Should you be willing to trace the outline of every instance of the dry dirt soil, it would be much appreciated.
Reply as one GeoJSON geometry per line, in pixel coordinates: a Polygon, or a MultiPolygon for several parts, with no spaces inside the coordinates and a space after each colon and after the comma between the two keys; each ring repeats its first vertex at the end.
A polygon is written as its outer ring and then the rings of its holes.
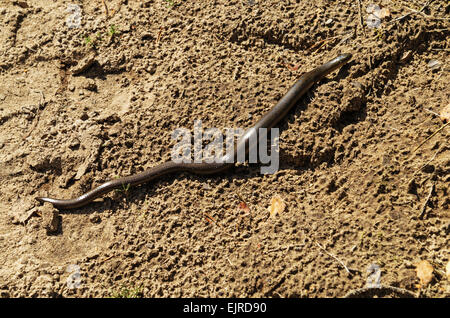
{"type": "Polygon", "coordinates": [[[369,1],[278,1],[242,0],[191,1],[137,0],[71,1],[81,9],[79,22],[67,1],[33,0],[0,1],[0,296],[7,297],[340,297],[367,284],[371,266],[381,268],[380,284],[409,290],[420,297],[450,297],[450,287],[444,270],[449,259],[450,203],[450,125],[436,132],[444,124],[438,113],[449,104],[449,2],[432,0],[419,14],[426,0],[374,2],[388,11],[377,26],[367,25],[369,1]],[[177,127],[193,130],[194,120],[202,120],[203,128],[250,127],[279,100],[300,75],[346,51],[353,54],[351,62],[315,85],[280,125],[280,168],[276,174],[261,175],[259,164],[244,164],[219,175],[205,176],[178,173],[141,186],[119,189],[84,207],[59,211],[35,201],[36,196],[73,198],[106,181],[139,172],[171,159],[172,133],[177,127]],[[434,267],[431,282],[420,282],[416,274],[416,263],[426,260],[434,267]],[[286,206],[282,212],[269,218],[268,208],[274,195],[281,197],[286,206]]]}

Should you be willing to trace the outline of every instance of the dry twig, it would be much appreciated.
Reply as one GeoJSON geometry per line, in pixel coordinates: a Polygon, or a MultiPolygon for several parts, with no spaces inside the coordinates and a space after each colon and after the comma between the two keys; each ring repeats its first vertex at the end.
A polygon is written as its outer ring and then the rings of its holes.
{"type": "Polygon", "coordinates": [[[366,287],[350,291],[343,298],[363,298],[361,297],[367,298],[376,296],[381,297],[392,294],[396,297],[409,298],[417,298],[417,295],[410,291],[406,289],[390,286],[386,286],[382,285],[378,287],[366,287]]]}
{"type": "Polygon", "coordinates": [[[105,14],[108,19],[109,16],[109,11],[107,6],[105,0],[101,0],[105,9],[105,14]]]}
{"type": "Polygon", "coordinates": [[[27,134],[23,137],[24,140],[29,137],[36,127],[39,121],[40,113],[40,108],[45,105],[45,97],[42,91],[35,91],[41,94],[41,99],[39,103],[38,104],[37,113],[35,119],[33,119],[33,123],[31,128],[27,134]]]}
{"type": "Polygon", "coordinates": [[[423,14],[421,13],[435,0],[429,0],[419,11],[413,10],[410,12],[402,16],[391,21],[389,22],[391,23],[402,20],[403,19],[415,13],[423,14]]]}
{"type": "Polygon", "coordinates": [[[226,259],[232,267],[236,267],[235,266],[231,261],[228,256],[227,258],[226,256],[226,259]]]}
{"type": "Polygon", "coordinates": [[[348,273],[351,275],[353,274],[345,264],[338,258],[334,255],[330,253],[322,246],[317,242],[316,241],[316,245],[326,253],[340,263],[344,268],[347,272],[348,273]]]}
{"type": "Polygon", "coordinates": [[[430,199],[434,191],[435,186],[434,182],[431,187],[428,195],[426,199],[422,208],[421,212],[418,217],[421,219],[424,217],[426,211],[426,207],[428,206],[430,199]]]}
{"type": "Polygon", "coordinates": [[[413,150],[412,154],[416,152],[419,148],[433,137],[439,132],[444,129],[444,128],[450,124],[450,121],[448,122],[447,123],[443,125],[431,135],[427,138],[421,143],[413,150]]]}
{"type": "Polygon", "coordinates": [[[359,17],[361,29],[362,29],[364,34],[365,34],[364,23],[363,24],[362,9],[361,0],[358,0],[358,5],[359,17]]]}
{"type": "Polygon", "coordinates": [[[431,159],[424,164],[413,173],[413,179],[415,175],[420,171],[434,160],[437,155],[441,150],[441,148],[438,148],[434,155],[433,155],[431,159]]]}

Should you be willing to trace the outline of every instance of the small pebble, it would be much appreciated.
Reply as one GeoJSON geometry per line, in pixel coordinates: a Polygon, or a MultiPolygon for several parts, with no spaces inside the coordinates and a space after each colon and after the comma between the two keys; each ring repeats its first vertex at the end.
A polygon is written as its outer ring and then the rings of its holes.
{"type": "Polygon", "coordinates": [[[90,91],[95,91],[93,92],[97,91],[97,87],[96,82],[92,79],[90,79],[84,83],[83,88],[90,91]]]}
{"type": "Polygon", "coordinates": [[[441,63],[437,60],[435,59],[433,59],[429,61],[427,65],[429,69],[430,68],[433,71],[437,70],[441,67],[441,63]]]}
{"type": "Polygon", "coordinates": [[[407,260],[405,260],[403,264],[404,267],[407,268],[413,268],[415,267],[413,263],[411,261],[407,260]]]}
{"type": "Polygon", "coordinates": [[[41,209],[40,210],[42,214],[42,219],[44,227],[46,230],[47,235],[55,234],[58,232],[60,224],[60,217],[57,209],[55,209],[51,203],[45,202],[41,209]]]}

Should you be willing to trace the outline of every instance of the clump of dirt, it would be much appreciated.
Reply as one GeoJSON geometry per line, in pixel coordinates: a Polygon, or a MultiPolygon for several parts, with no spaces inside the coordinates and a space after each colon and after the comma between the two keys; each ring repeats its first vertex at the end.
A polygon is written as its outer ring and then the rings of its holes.
{"type": "Polygon", "coordinates": [[[450,129],[445,127],[416,150],[419,145],[444,125],[438,113],[449,104],[448,41],[448,5],[435,0],[421,11],[422,3],[379,1],[379,7],[390,9],[377,27],[366,24],[368,1],[344,1],[331,5],[329,1],[130,1],[114,0],[102,2],[77,1],[75,7],[64,1],[11,1],[1,5],[0,62],[0,297],[81,297],[127,295],[155,297],[342,297],[366,286],[368,268],[376,264],[381,270],[381,284],[427,297],[449,297],[450,287],[444,273],[448,261],[450,154],[450,129]],[[60,198],[73,198],[110,179],[139,172],[171,159],[172,133],[177,128],[193,129],[195,120],[202,120],[202,127],[250,127],[270,109],[302,74],[346,51],[354,55],[350,63],[315,85],[280,125],[280,170],[274,174],[262,175],[258,164],[243,164],[228,172],[207,177],[180,173],[137,187],[120,189],[85,207],[67,211],[41,205],[33,198],[44,195],[60,198]],[[414,264],[427,259],[434,268],[434,279],[426,286],[420,286],[414,264]],[[281,197],[286,209],[272,218],[267,210],[274,195],[281,197]]]}

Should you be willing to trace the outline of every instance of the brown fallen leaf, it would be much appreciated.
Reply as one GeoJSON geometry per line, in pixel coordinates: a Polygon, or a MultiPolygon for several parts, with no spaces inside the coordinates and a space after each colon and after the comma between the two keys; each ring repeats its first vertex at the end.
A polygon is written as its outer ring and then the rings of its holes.
{"type": "Polygon", "coordinates": [[[276,195],[271,199],[271,204],[269,208],[268,208],[270,215],[270,217],[273,217],[277,215],[277,214],[281,214],[284,210],[286,206],[284,202],[280,196],[276,195]]]}
{"type": "Polygon", "coordinates": [[[285,66],[291,71],[297,71],[299,68],[301,64],[292,65],[290,64],[284,63],[285,66]]]}
{"type": "Polygon", "coordinates": [[[431,264],[426,260],[422,260],[416,265],[416,269],[417,277],[419,278],[421,287],[428,285],[431,281],[433,277],[433,272],[434,270],[431,264]]]}
{"type": "Polygon", "coordinates": [[[440,114],[441,120],[443,120],[444,124],[446,122],[450,122],[450,104],[449,104],[441,110],[440,114]]]}
{"type": "Polygon", "coordinates": [[[239,204],[239,210],[245,213],[249,213],[250,211],[250,210],[246,203],[242,201],[239,204]]]}

